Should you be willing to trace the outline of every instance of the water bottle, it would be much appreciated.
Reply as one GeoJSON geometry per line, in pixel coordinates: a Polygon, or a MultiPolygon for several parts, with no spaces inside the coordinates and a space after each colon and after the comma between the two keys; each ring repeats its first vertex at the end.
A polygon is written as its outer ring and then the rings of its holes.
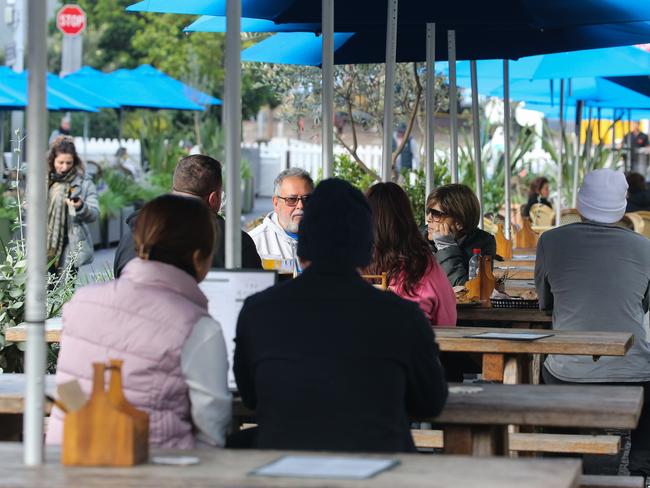
{"type": "Polygon", "coordinates": [[[477,248],[473,249],[473,254],[469,262],[469,270],[468,279],[472,280],[479,276],[480,266],[481,250],[477,248]]]}

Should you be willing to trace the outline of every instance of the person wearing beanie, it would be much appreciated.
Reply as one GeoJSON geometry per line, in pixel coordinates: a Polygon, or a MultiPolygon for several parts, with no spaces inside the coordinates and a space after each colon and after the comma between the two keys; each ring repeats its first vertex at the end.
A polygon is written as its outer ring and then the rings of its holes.
{"type": "Polygon", "coordinates": [[[642,385],[646,396],[638,428],[633,431],[629,467],[631,474],[650,476],[650,347],[644,327],[644,315],[648,311],[650,279],[650,240],[639,234],[617,225],[625,213],[627,184],[624,174],[610,169],[599,169],[587,174],[579,191],[577,206],[583,222],[563,226],[544,232],[538,241],[535,271],[535,281],[541,309],[552,310],[554,330],[628,332],[634,335],[633,345],[624,357],[602,357],[596,362],[589,356],[549,355],[542,371],[544,381],[551,384],[570,383],[586,383],[642,385]]]}
{"type": "Polygon", "coordinates": [[[299,277],[249,297],[242,308],[237,324],[234,373],[244,405],[256,411],[258,427],[253,447],[271,449],[388,452],[415,451],[408,418],[435,416],[440,412],[448,395],[432,328],[417,305],[394,294],[376,289],[361,277],[358,270],[370,264],[373,242],[373,233],[370,207],[361,192],[342,180],[329,178],[319,184],[307,202],[298,233],[298,252],[304,271],[299,277]]]}

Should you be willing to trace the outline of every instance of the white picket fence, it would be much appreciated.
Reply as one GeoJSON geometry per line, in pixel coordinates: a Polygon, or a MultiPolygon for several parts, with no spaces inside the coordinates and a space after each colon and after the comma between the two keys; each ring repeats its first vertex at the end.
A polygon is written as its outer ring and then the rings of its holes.
{"type": "Polygon", "coordinates": [[[86,141],[81,137],[75,137],[74,140],[77,151],[83,159],[96,162],[102,164],[108,163],[110,166],[114,161],[117,150],[121,147],[126,148],[128,159],[139,162],[141,149],[139,140],[129,139],[119,139],[90,138],[86,141]]]}
{"type": "MultiPolygon", "coordinates": [[[[259,167],[257,173],[257,190],[259,195],[266,196],[272,195],[273,189],[273,181],[279,172],[289,167],[298,167],[307,171],[315,179],[321,177],[322,157],[321,145],[287,138],[274,138],[267,143],[243,143],[242,148],[259,149],[259,167]]],[[[359,147],[357,152],[361,160],[374,171],[380,172],[382,152],[381,146],[369,145],[359,147]]],[[[334,150],[335,155],[348,153],[342,146],[335,145],[334,150]]]]}

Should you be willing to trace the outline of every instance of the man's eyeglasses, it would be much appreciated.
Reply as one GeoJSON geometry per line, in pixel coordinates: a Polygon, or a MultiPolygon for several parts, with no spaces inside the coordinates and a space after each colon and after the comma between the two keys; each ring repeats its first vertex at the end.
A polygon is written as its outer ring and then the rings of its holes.
{"type": "Polygon", "coordinates": [[[427,211],[427,215],[431,217],[432,220],[436,221],[440,221],[443,219],[448,216],[448,214],[444,212],[442,212],[433,208],[428,208],[427,211]]]}
{"type": "Polygon", "coordinates": [[[298,203],[300,201],[305,205],[310,196],[311,195],[305,195],[298,197],[290,196],[292,197],[287,197],[277,196],[277,198],[284,200],[285,204],[290,207],[295,207],[298,203]]]}

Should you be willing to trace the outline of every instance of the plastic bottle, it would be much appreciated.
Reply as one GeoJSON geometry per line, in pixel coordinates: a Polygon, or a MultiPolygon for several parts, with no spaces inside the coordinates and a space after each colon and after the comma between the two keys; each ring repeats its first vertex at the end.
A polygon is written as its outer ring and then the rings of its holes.
{"type": "Polygon", "coordinates": [[[478,277],[480,269],[481,250],[478,248],[473,249],[473,254],[469,262],[469,268],[468,279],[474,279],[478,277]]]}

